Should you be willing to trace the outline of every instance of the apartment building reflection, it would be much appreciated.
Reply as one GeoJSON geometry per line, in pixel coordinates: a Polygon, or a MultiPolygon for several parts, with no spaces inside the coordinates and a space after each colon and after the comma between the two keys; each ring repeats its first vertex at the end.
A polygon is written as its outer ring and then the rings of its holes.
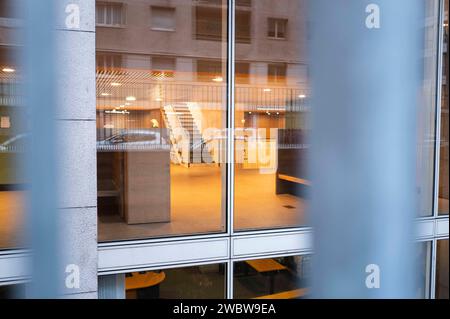
{"type": "MultiPolygon", "coordinates": [[[[97,65],[97,97],[99,237],[102,241],[225,231],[227,126],[227,1],[176,1],[168,2],[150,1],[98,1],[96,9],[97,65]]],[[[307,146],[306,142],[308,105],[306,49],[302,39],[306,39],[306,22],[297,12],[304,12],[303,1],[283,0],[274,10],[271,1],[236,1],[236,51],[235,156],[236,168],[235,187],[235,229],[253,229],[297,226],[302,224],[308,181],[303,169],[296,164],[304,159],[307,146]]]]}

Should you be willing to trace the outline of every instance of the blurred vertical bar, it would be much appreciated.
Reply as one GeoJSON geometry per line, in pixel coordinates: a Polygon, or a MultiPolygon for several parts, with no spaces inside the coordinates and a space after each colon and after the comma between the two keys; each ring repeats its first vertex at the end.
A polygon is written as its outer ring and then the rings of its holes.
{"type": "Polygon", "coordinates": [[[314,0],[309,2],[311,11],[311,33],[312,120],[311,159],[312,190],[311,217],[315,235],[312,296],[318,298],[414,298],[416,268],[413,257],[413,221],[417,211],[416,178],[416,109],[420,96],[423,31],[424,0],[314,0]]]}
{"type": "Polygon", "coordinates": [[[56,95],[54,25],[54,0],[25,0],[25,49],[24,54],[26,103],[31,133],[26,164],[26,169],[31,185],[27,207],[28,239],[32,250],[31,281],[27,296],[31,298],[54,298],[58,296],[57,281],[58,274],[57,207],[58,192],[56,170],[56,132],[55,113],[56,109],[55,100],[56,95]]]}

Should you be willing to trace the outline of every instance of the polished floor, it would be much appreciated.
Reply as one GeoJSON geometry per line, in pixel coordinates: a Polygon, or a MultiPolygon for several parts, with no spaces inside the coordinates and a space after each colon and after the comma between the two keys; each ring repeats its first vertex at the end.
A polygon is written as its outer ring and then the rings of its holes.
{"type": "Polygon", "coordinates": [[[22,233],[20,230],[23,225],[24,192],[20,191],[2,191],[0,194],[0,249],[21,246],[23,242],[22,233]]]}
{"type": "MultiPolygon", "coordinates": [[[[214,166],[200,166],[188,168],[176,165],[171,165],[171,221],[166,223],[157,223],[134,225],[128,225],[118,216],[100,216],[99,221],[99,241],[109,241],[167,236],[213,233],[219,233],[225,231],[225,181],[220,167],[214,166]]],[[[275,195],[275,174],[260,174],[259,170],[237,169],[236,174],[235,228],[243,230],[269,228],[279,228],[300,225],[304,223],[305,201],[293,195],[275,195]]]]}

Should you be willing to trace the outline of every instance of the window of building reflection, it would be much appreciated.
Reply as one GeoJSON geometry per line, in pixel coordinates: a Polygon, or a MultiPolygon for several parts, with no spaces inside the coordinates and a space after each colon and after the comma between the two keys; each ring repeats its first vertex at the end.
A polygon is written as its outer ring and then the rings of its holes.
{"type": "Polygon", "coordinates": [[[225,0],[195,2],[180,0],[171,1],[168,7],[155,0],[126,0],[121,2],[113,1],[97,1],[97,21],[96,38],[97,60],[97,128],[99,241],[121,240],[218,232],[225,232],[225,167],[222,160],[225,155],[226,99],[227,5],[225,0]]]}
{"type": "Polygon", "coordinates": [[[126,299],[224,299],[226,295],[226,264],[215,264],[213,265],[206,265],[191,267],[169,269],[153,271],[136,272],[126,274],[125,279],[126,299]]]}
{"type": "Polygon", "coordinates": [[[21,25],[20,14],[21,12],[17,6],[19,2],[10,0],[0,2],[0,118],[0,249],[22,246],[23,206],[23,200],[25,185],[25,179],[20,164],[23,159],[24,147],[28,137],[24,119],[25,113],[20,85],[22,70],[18,60],[21,46],[19,25],[21,25]]]}
{"type": "MultiPolygon", "coordinates": [[[[251,20],[252,37],[249,44],[236,43],[236,86],[235,121],[236,125],[235,140],[235,228],[239,230],[261,228],[291,227],[305,224],[304,215],[309,183],[305,164],[307,147],[309,103],[307,45],[306,0],[280,0],[274,7],[272,1],[252,1],[251,20]]],[[[244,28],[245,24],[236,19],[236,30],[244,28]]],[[[237,6],[236,11],[244,10],[237,6]]]]}
{"type": "Polygon", "coordinates": [[[311,256],[306,255],[294,256],[243,261],[234,263],[234,276],[233,280],[234,294],[234,299],[298,299],[307,297],[311,267],[311,256]]]}
{"type": "Polygon", "coordinates": [[[448,245],[450,240],[446,239],[446,240],[437,240],[437,244],[436,275],[436,299],[449,299],[449,247],[448,245]]]}
{"type": "Polygon", "coordinates": [[[440,171],[439,174],[439,193],[438,212],[442,215],[449,215],[449,89],[448,85],[449,73],[448,38],[449,34],[448,17],[449,0],[444,1],[444,14],[443,37],[442,54],[443,52],[442,63],[443,72],[442,76],[441,121],[440,159],[439,164],[440,171]]]}

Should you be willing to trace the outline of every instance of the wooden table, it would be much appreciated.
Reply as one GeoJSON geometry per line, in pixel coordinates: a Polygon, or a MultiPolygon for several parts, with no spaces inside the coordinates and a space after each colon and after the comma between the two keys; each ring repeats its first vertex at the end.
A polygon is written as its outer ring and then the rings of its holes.
{"type": "MultiPolygon", "coordinates": [[[[158,272],[160,273],[152,272],[148,272],[142,273],[134,272],[131,277],[125,277],[125,287],[127,291],[143,289],[159,285],[160,283],[164,281],[166,276],[164,272],[158,272]]],[[[159,295],[159,290],[158,293],[159,295]]]]}
{"type": "Polygon", "coordinates": [[[256,299],[295,299],[304,296],[307,292],[307,288],[298,288],[300,289],[296,289],[279,293],[268,295],[263,296],[255,298],[256,299]]]}
{"type": "Polygon", "coordinates": [[[265,274],[269,274],[270,276],[270,281],[269,294],[273,294],[274,292],[274,273],[284,270],[285,270],[289,269],[287,267],[277,262],[276,260],[272,259],[262,259],[258,260],[250,260],[246,261],[247,264],[259,273],[265,274]]]}

